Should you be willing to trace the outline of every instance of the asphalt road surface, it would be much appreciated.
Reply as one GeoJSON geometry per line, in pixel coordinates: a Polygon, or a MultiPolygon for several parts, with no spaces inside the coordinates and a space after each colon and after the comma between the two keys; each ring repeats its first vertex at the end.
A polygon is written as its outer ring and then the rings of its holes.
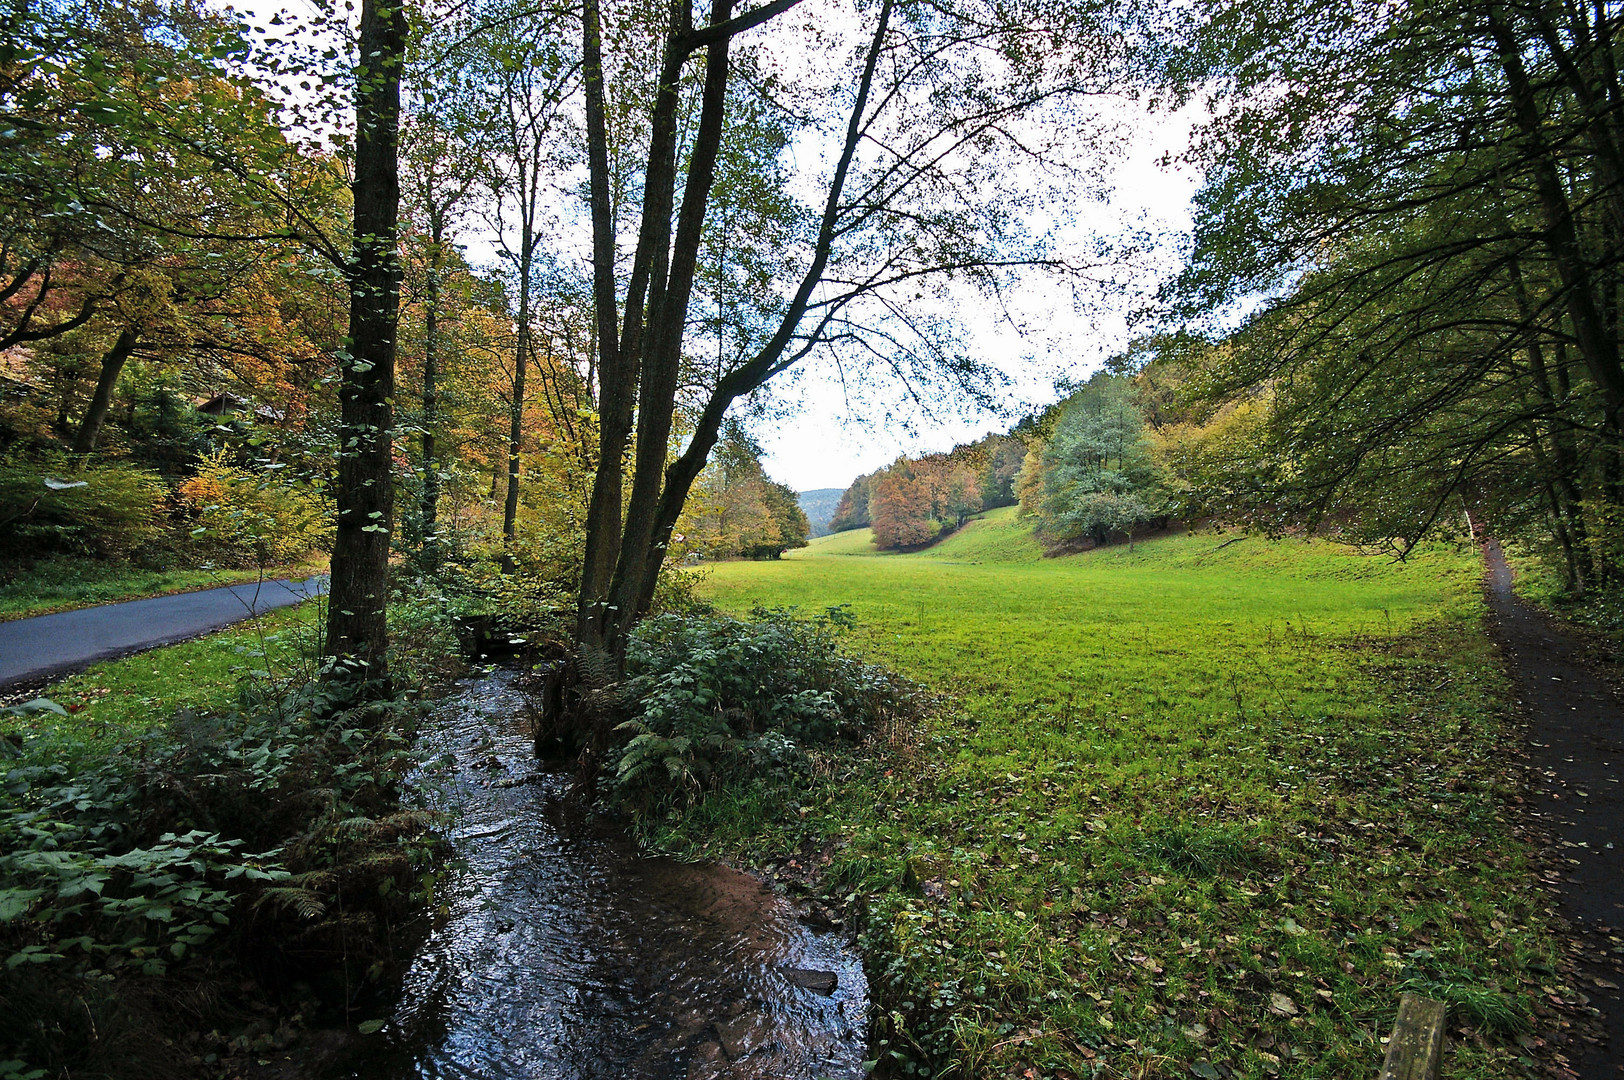
{"type": "Polygon", "coordinates": [[[225,627],[268,610],[289,606],[326,591],[326,577],[320,576],[303,581],[275,580],[130,601],[0,623],[0,687],[32,682],[74,671],[95,662],[181,641],[225,627]]]}
{"type": "Polygon", "coordinates": [[[1541,879],[1559,896],[1579,946],[1573,982],[1580,1002],[1598,1012],[1567,1048],[1568,1070],[1549,1073],[1595,1080],[1624,1076],[1624,1007],[1619,988],[1624,979],[1624,852],[1615,845],[1624,843],[1624,702],[1612,686],[1586,665],[1581,644],[1553,620],[1512,594],[1512,576],[1497,542],[1485,542],[1492,630],[1509,659],[1517,700],[1527,718],[1527,742],[1532,774],[1526,813],[1551,842],[1541,879]]]}

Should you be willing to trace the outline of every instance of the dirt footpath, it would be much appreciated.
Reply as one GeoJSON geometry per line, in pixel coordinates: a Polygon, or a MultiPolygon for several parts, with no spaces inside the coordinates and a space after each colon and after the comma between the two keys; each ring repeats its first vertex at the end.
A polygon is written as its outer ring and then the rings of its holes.
{"type": "Polygon", "coordinates": [[[1584,1024],[1567,1050],[1571,1070],[1584,1080],[1624,1077],[1624,880],[1624,703],[1612,687],[1585,664],[1583,642],[1512,592],[1512,576],[1497,542],[1484,542],[1492,632],[1507,656],[1518,702],[1527,720],[1526,749],[1532,787],[1527,811],[1537,830],[1556,845],[1545,853],[1547,885],[1560,897],[1563,912],[1573,924],[1581,947],[1574,986],[1601,1014],[1596,1025],[1584,1024]]]}

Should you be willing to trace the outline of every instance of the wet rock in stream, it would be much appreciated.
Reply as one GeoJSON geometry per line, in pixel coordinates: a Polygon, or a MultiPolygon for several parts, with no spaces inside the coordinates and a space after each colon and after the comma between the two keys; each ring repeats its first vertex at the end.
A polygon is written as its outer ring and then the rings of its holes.
{"type": "Polygon", "coordinates": [[[783,969],[784,977],[794,985],[826,995],[832,994],[838,985],[838,977],[835,972],[791,967],[783,969]]]}
{"type": "Polygon", "coordinates": [[[562,828],[546,811],[568,786],[567,775],[538,773],[512,673],[500,671],[469,684],[439,707],[424,734],[424,760],[441,762],[414,780],[419,803],[457,814],[449,836],[460,869],[441,895],[449,910],[424,942],[381,1029],[327,1076],[375,1080],[417,1077],[543,1078],[547,1080],[767,1078],[859,1077],[866,1044],[866,984],[859,958],[843,937],[805,924],[795,907],[749,876],[724,867],[641,858],[623,840],[562,828]]]}

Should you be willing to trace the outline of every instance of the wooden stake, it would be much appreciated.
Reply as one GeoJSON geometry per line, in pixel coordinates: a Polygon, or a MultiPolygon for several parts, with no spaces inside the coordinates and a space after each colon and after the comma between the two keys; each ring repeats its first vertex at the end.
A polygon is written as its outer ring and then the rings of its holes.
{"type": "Polygon", "coordinates": [[[1445,1031],[1446,1009],[1444,1004],[1409,992],[1401,996],[1397,1015],[1384,1064],[1377,1080],[1439,1080],[1445,1031]]]}

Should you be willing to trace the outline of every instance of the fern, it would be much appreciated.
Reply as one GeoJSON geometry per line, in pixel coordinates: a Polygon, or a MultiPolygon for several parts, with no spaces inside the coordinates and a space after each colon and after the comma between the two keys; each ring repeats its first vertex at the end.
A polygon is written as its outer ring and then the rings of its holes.
{"type": "Polygon", "coordinates": [[[305,921],[314,922],[323,917],[327,910],[326,904],[318,894],[308,889],[288,886],[276,886],[264,890],[254,902],[253,909],[257,911],[267,906],[272,906],[292,913],[305,921]]]}

